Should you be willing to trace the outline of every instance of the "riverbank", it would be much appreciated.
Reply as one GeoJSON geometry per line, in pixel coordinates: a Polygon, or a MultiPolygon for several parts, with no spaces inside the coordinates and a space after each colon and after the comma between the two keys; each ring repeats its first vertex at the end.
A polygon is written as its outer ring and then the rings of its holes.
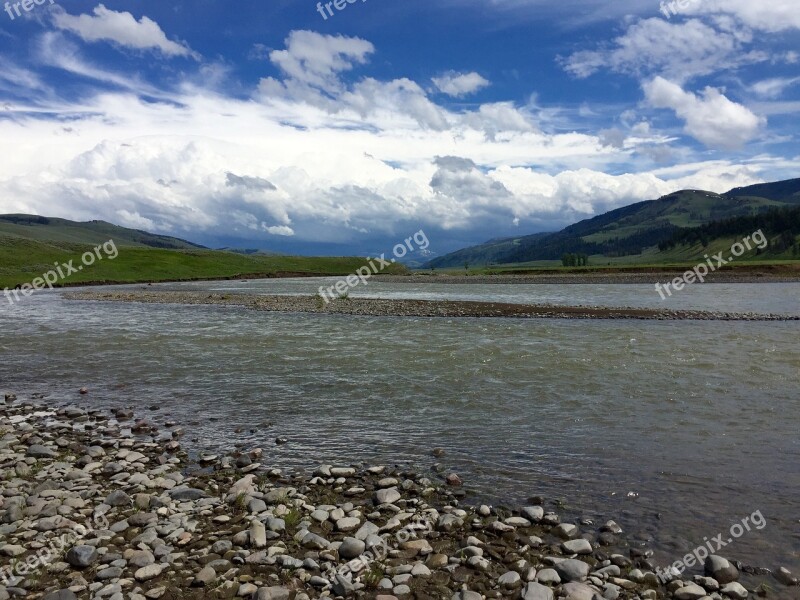
{"type": "Polygon", "coordinates": [[[69,300],[166,304],[234,306],[263,311],[350,315],[355,316],[392,316],[415,317],[464,318],[493,317],[498,318],[587,319],[686,320],[757,321],[791,321],[800,320],[798,316],[772,315],[659,309],[615,308],[584,306],[532,305],[487,302],[342,298],[326,303],[324,298],[311,296],[226,294],[212,294],[200,292],[172,292],[138,291],[129,292],[81,291],[67,293],[63,296],[69,300]]]}
{"type": "Polygon", "coordinates": [[[679,600],[695,600],[713,594],[742,599],[759,590],[774,589],[770,596],[792,598],[798,589],[792,575],[776,566],[773,573],[717,558],[708,561],[705,576],[677,578],[665,584],[659,579],[647,548],[628,542],[617,523],[565,522],[546,498],[531,498],[529,505],[512,509],[460,506],[461,482],[456,473],[425,473],[389,466],[319,466],[313,474],[288,475],[269,467],[269,448],[247,448],[233,442],[231,455],[188,455],[180,445],[185,429],[173,421],[160,425],[120,408],[111,413],[74,406],[53,407],[7,394],[0,410],[0,462],[4,475],[0,505],[0,553],[4,558],[0,582],[0,598],[22,597],[68,600],[73,598],[164,599],[193,597],[292,600],[331,597],[381,598],[435,598],[467,600],[521,596],[525,600],[552,600],[556,595],[574,600],[675,597],[679,600]]]}

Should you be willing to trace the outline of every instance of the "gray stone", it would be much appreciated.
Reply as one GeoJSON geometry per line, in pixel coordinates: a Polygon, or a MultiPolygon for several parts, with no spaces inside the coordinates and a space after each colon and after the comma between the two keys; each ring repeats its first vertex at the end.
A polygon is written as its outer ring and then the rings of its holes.
{"type": "Polygon", "coordinates": [[[498,579],[498,584],[502,587],[509,589],[512,589],[521,585],[521,578],[518,572],[513,571],[509,571],[501,575],[498,579]]]}
{"type": "Polygon", "coordinates": [[[208,494],[202,490],[185,487],[176,487],[167,492],[172,499],[180,501],[193,501],[208,497],[208,494]]]}
{"type": "Polygon", "coordinates": [[[134,574],[134,578],[138,581],[142,582],[150,580],[155,578],[159,576],[164,568],[158,564],[150,564],[136,570],[134,574]]]}
{"type": "Polygon", "coordinates": [[[734,566],[726,559],[716,555],[712,555],[707,558],[704,565],[706,575],[713,577],[722,585],[738,580],[739,574],[738,569],[734,566]]]}
{"type": "Polygon", "coordinates": [[[352,537],[346,537],[342,543],[338,550],[340,557],[341,557],[347,560],[353,559],[363,554],[366,548],[365,542],[352,537]]]}
{"type": "Polygon", "coordinates": [[[121,577],[123,573],[123,569],[118,567],[109,567],[98,571],[95,577],[97,580],[102,581],[112,579],[116,579],[121,577]]]}
{"type": "Polygon", "coordinates": [[[450,600],[482,600],[482,595],[476,592],[467,590],[463,590],[454,594],[450,600]]]}
{"type": "Polygon", "coordinates": [[[402,496],[395,486],[390,488],[380,489],[375,492],[375,503],[380,505],[383,504],[390,504],[396,502],[401,499],[402,496]]]}
{"type": "Polygon", "coordinates": [[[543,507],[539,506],[527,506],[529,507],[524,507],[521,511],[526,518],[532,522],[536,523],[541,522],[544,516],[544,511],[543,507]]]}
{"type": "Polygon", "coordinates": [[[723,586],[720,591],[724,595],[739,600],[746,600],[749,594],[747,589],[738,582],[732,582],[723,586]]]}
{"type": "Polygon", "coordinates": [[[572,583],[568,583],[563,586],[562,585],[561,594],[565,596],[565,600],[601,600],[599,593],[588,585],[581,583],[574,582],[572,583]]]}
{"type": "Polygon", "coordinates": [[[37,444],[33,444],[27,449],[26,456],[36,458],[55,458],[57,455],[53,449],[49,447],[37,444]]]}
{"type": "Polygon", "coordinates": [[[546,568],[539,571],[536,577],[536,581],[543,584],[548,584],[557,585],[561,583],[561,579],[559,575],[556,570],[550,568],[546,568]]]}
{"type": "Polygon", "coordinates": [[[86,545],[79,545],[72,548],[67,552],[66,561],[75,568],[82,569],[89,567],[97,560],[98,554],[95,547],[86,545]]]}
{"type": "Polygon", "coordinates": [[[705,597],[708,593],[701,586],[694,584],[690,584],[676,590],[673,595],[678,600],[698,600],[705,597]]]}
{"type": "Polygon", "coordinates": [[[569,554],[588,555],[592,554],[593,549],[589,541],[580,537],[579,539],[569,540],[561,544],[562,551],[569,554]]]}
{"type": "Polygon", "coordinates": [[[115,490],[109,494],[105,500],[105,503],[113,507],[127,507],[132,505],[132,499],[128,494],[121,490],[115,490]]]}
{"type": "Polygon", "coordinates": [[[563,582],[567,583],[572,582],[579,582],[585,580],[589,573],[589,565],[582,561],[575,559],[567,559],[556,564],[554,568],[563,582]]]}
{"type": "Polygon", "coordinates": [[[249,531],[250,546],[257,549],[266,548],[267,544],[266,529],[263,523],[259,521],[252,521],[249,531]]]}
{"type": "Polygon", "coordinates": [[[355,587],[352,582],[341,575],[337,574],[333,583],[332,590],[336,595],[345,597],[350,595],[355,592],[355,587]]]}
{"type": "Polygon", "coordinates": [[[51,592],[42,597],[42,600],[77,600],[75,593],[68,589],[62,589],[55,591],[51,592]]]}
{"type": "Polygon", "coordinates": [[[192,582],[192,587],[206,587],[211,584],[215,581],[217,576],[215,570],[211,566],[207,566],[199,571],[192,582]]]}
{"type": "Polygon", "coordinates": [[[129,565],[138,569],[155,563],[155,556],[149,551],[134,551],[128,560],[129,565]]]}
{"type": "Polygon", "coordinates": [[[290,592],[287,588],[276,586],[266,587],[259,588],[257,592],[253,595],[253,600],[288,600],[290,592]]]}
{"type": "Polygon", "coordinates": [[[526,584],[522,590],[522,600],[553,600],[554,596],[553,590],[539,583],[531,582],[526,584]]]}
{"type": "Polygon", "coordinates": [[[338,531],[346,532],[354,530],[360,527],[360,519],[353,517],[344,517],[346,518],[339,519],[336,523],[336,527],[338,531]]]}

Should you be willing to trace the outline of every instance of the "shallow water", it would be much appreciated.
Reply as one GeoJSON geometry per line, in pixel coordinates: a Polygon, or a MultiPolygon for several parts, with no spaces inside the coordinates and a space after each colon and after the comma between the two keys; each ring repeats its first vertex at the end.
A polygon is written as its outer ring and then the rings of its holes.
{"type": "MultiPolygon", "coordinates": [[[[382,318],[265,313],[234,307],[67,302],[55,293],[38,295],[16,307],[0,306],[0,387],[19,393],[48,392],[53,402],[69,401],[89,406],[160,406],[147,415],[162,421],[168,416],[189,425],[187,439],[226,452],[237,442],[266,448],[264,463],[285,468],[312,468],[321,463],[402,463],[428,472],[436,462],[461,474],[473,499],[498,503],[520,503],[533,494],[564,502],[566,515],[618,520],[632,538],[648,543],[660,564],[674,561],[712,537],[759,510],[768,521],[765,529],[749,531],[721,553],[757,566],[785,565],[800,573],[800,322],[765,323],[382,318]],[[435,446],[447,451],[440,460],[430,454],[435,446]],[[274,446],[277,435],[289,438],[287,446],[274,446]],[[82,385],[92,390],[86,398],[75,393],[82,385]]],[[[379,283],[369,285],[369,294],[387,297],[477,297],[491,300],[637,306],[651,306],[661,301],[650,286],[432,286],[379,283]]],[[[799,313],[799,284],[694,286],[673,308],[799,313]]],[[[155,286],[161,288],[298,293],[315,289],[326,280],[272,280],[155,286]]]]}

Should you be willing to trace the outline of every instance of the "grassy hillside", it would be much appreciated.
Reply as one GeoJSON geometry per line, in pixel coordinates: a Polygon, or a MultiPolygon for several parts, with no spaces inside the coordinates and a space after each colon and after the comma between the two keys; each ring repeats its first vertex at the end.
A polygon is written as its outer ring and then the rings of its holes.
{"type": "Polygon", "coordinates": [[[431,261],[425,266],[436,268],[463,268],[465,264],[478,266],[546,261],[558,261],[567,253],[584,254],[609,260],[623,257],[629,262],[634,262],[651,248],[671,238],[682,229],[698,227],[707,223],[739,216],[757,215],[771,209],[795,206],[800,202],[800,179],[738,189],[722,195],[698,190],[688,190],[674,193],[656,200],[642,202],[621,208],[575,224],[555,233],[543,233],[495,241],[458,251],[431,261]]]}
{"type": "Polygon", "coordinates": [[[16,237],[44,242],[87,244],[99,244],[113,239],[117,246],[126,246],[174,249],[195,249],[204,247],[177,238],[152,234],[142,231],[121,227],[103,221],[77,222],[62,219],[28,215],[0,215],[0,237],[16,237]]]}
{"type": "MultiPolygon", "coordinates": [[[[103,224],[91,230],[90,243],[69,241],[42,241],[42,238],[75,237],[80,229],[68,224],[54,223],[55,231],[48,231],[46,224],[32,226],[11,223],[11,227],[32,227],[26,230],[36,238],[21,237],[19,228],[12,234],[0,232],[0,289],[28,283],[59,265],[72,261],[75,267],[81,265],[81,257],[86,252],[91,252],[95,246],[111,239],[112,235],[118,251],[117,257],[111,261],[106,252],[99,252],[104,258],[63,280],[59,285],[77,285],[83,283],[132,283],[137,282],[267,277],[282,275],[349,275],[365,264],[363,257],[300,257],[215,251],[196,247],[189,249],[153,248],[144,243],[167,243],[161,237],[116,227],[103,224]]],[[[394,263],[385,273],[405,273],[405,267],[394,263]]]]}

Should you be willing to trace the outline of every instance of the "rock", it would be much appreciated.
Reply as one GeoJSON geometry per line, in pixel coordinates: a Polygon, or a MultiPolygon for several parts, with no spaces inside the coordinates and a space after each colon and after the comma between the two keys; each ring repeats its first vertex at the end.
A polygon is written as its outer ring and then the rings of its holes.
{"type": "Polygon", "coordinates": [[[513,571],[509,571],[501,575],[498,579],[498,585],[504,588],[509,589],[513,589],[521,585],[521,577],[518,572],[513,571]]]}
{"type": "Polygon", "coordinates": [[[365,542],[352,537],[346,537],[343,541],[338,550],[340,556],[347,560],[353,559],[361,555],[365,552],[366,546],[365,542]]]}
{"type": "Polygon", "coordinates": [[[128,494],[121,490],[115,490],[105,498],[105,503],[113,507],[127,507],[131,506],[133,502],[131,498],[128,494]]]}
{"type": "Polygon", "coordinates": [[[336,528],[338,531],[345,532],[352,531],[358,529],[360,525],[360,519],[355,517],[346,517],[340,519],[336,521],[336,528]]]}
{"type": "Polygon", "coordinates": [[[451,531],[454,529],[462,527],[464,524],[464,520],[452,514],[444,514],[439,517],[437,523],[436,528],[441,531],[451,531]]]}
{"type": "Polygon", "coordinates": [[[586,584],[573,582],[574,583],[568,583],[561,587],[561,595],[565,596],[565,600],[601,600],[600,597],[596,590],[586,584]]]}
{"type": "Polygon", "coordinates": [[[526,584],[522,590],[522,594],[521,596],[522,600],[553,600],[554,596],[553,590],[539,583],[531,582],[526,584]]]}
{"type": "Polygon", "coordinates": [[[391,504],[400,500],[402,496],[395,486],[391,488],[380,489],[375,492],[375,503],[379,505],[384,504],[391,504]]]}
{"type": "Polygon", "coordinates": [[[167,492],[172,499],[180,501],[195,501],[208,497],[208,494],[202,490],[185,487],[176,487],[167,492]]]}
{"type": "Polygon", "coordinates": [[[419,539],[417,540],[412,540],[401,543],[400,548],[411,552],[413,558],[419,555],[426,556],[433,553],[433,548],[427,540],[423,539],[419,539]]]}
{"type": "Polygon", "coordinates": [[[127,560],[129,565],[138,569],[155,563],[155,558],[152,552],[148,551],[134,551],[127,560]]]}
{"type": "Polygon", "coordinates": [[[290,592],[287,588],[276,586],[271,587],[265,587],[259,588],[257,592],[253,595],[253,600],[288,600],[290,592]]]}
{"type": "Polygon", "coordinates": [[[451,473],[447,475],[446,480],[447,485],[454,487],[459,487],[463,485],[462,479],[455,473],[451,473]]]}
{"type": "Polygon", "coordinates": [[[593,553],[593,549],[589,541],[582,538],[571,540],[562,543],[561,547],[564,552],[568,554],[589,555],[593,553]]]}
{"type": "Polygon", "coordinates": [[[463,590],[454,594],[451,600],[483,600],[481,594],[476,592],[467,590],[463,590]]]}
{"type": "Polygon", "coordinates": [[[445,554],[431,554],[426,561],[427,566],[432,569],[439,569],[447,566],[449,562],[449,557],[445,554]]]}
{"type": "Polygon", "coordinates": [[[214,569],[210,566],[207,566],[199,571],[191,583],[192,587],[206,587],[213,583],[216,579],[217,575],[214,569]]]}
{"type": "Polygon", "coordinates": [[[738,582],[730,582],[722,587],[720,591],[723,595],[739,600],[746,600],[749,594],[748,590],[738,582]]]}
{"type": "Polygon", "coordinates": [[[798,585],[798,580],[792,574],[789,570],[784,567],[780,567],[775,573],[775,578],[781,583],[787,586],[791,586],[798,585]]]}
{"type": "Polygon", "coordinates": [[[563,582],[567,583],[572,582],[579,582],[585,580],[589,573],[589,565],[582,561],[575,559],[567,559],[556,564],[554,568],[563,582]]]}
{"type": "Polygon", "coordinates": [[[427,577],[432,574],[430,569],[423,563],[417,561],[412,568],[411,573],[412,577],[427,577]]]}
{"type": "Polygon", "coordinates": [[[557,585],[561,583],[561,579],[556,570],[548,568],[539,571],[536,576],[536,581],[540,583],[545,584],[557,585]]]}
{"type": "Polygon", "coordinates": [[[739,574],[738,569],[734,566],[726,559],[716,555],[712,555],[707,558],[704,565],[706,575],[714,578],[722,585],[738,580],[739,574]]]}
{"type": "Polygon", "coordinates": [[[33,444],[27,449],[26,456],[36,458],[55,458],[57,455],[55,451],[49,447],[37,444],[33,444]]]}
{"type": "Polygon", "coordinates": [[[337,574],[333,583],[332,590],[336,595],[345,597],[350,595],[355,592],[355,587],[352,582],[341,575],[337,574]]]}
{"type": "Polygon", "coordinates": [[[524,516],[529,520],[534,523],[540,523],[544,516],[544,511],[543,507],[539,506],[527,506],[529,507],[524,507],[521,511],[524,516]]]}
{"type": "Polygon", "coordinates": [[[138,569],[134,572],[134,577],[137,581],[142,582],[148,581],[157,577],[161,574],[162,570],[162,566],[158,564],[151,564],[138,569]]]}
{"type": "Polygon", "coordinates": [[[54,591],[47,594],[42,597],[42,600],[77,600],[77,597],[75,593],[68,589],[62,589],[60,590],[54,591]]]}
{"type": "Polygon", "coordinates": [[[120,578],[123,574],[123,569],[119,567],[108,567],[97,572],[95,578],[100,581],[120,578]]]}
{"type": "Polygon", "coordinates": [[[95,547],[86,545],[78,545],[69,550],[66,555],[66,561],[75,568],[82,569],[89,567],[97,560],[98,554],[95,547]]]}
{"type": "Polygon", "coordinates": [[[578,533],[578,529],[576,525],[567,523],[563,523],[554,528],[553,533],[563,539],[567,540],[575,537],[578,533]]]}
{"type": "Polygon", "coordinates": [[[267,544],[266,527],[261,521],[253,520],[249,529],[249,537],[251,548],[260,549],[266,548],[267,544]]]}
{"type": "Polygon", "coordinates": [[[705,590],[701,586],[694,584],[690,584],[676,590],[673,595],[678,600],[698,600],[705,597],[707,594],[705,590]]]}

